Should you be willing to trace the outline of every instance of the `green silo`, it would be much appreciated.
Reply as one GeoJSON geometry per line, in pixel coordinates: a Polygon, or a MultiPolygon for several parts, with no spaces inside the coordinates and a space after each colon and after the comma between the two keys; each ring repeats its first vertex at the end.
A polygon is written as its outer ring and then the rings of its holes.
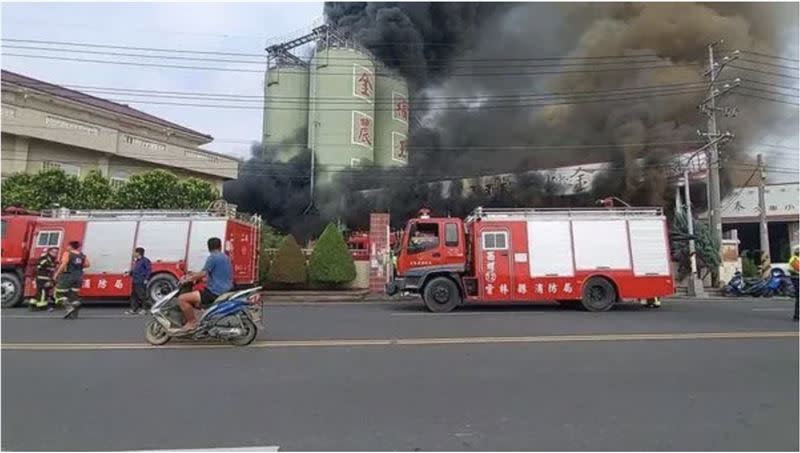
{"type": "Polygon", "coordinates": [[[266,77],[265,90],[263,140],[265,147],[278,150],[278,161],[287,161],[305,148],[308,133],[309,68],[299,65],[282,64],[269,68],[266,77]]]}
{"type": "Polygon", "coordinates": [[[409,117],[408,86],[405,80],[401,77],[390,73],[386,70],[380,68],[376,83],[376,97],[375,108],[376,112],[375,131],[375,142],[374,161],[376,165],[384,167],[393,166],[405,166],[408,162],[408,154],[406,148],[409,126],[409,117]]]}
{"type": "Polygon", "coordinates": [[[330,181],[334,175],[349,168],[372,165],[374,160],[375,132],[374,128],[375,114],[375,65],[367,53],[352,48],[338,47],[322,48],[316,53],[311,62],[309,91],[308,140],[309,147],[315,152],[317,180],[323,184],[330,181]]]}

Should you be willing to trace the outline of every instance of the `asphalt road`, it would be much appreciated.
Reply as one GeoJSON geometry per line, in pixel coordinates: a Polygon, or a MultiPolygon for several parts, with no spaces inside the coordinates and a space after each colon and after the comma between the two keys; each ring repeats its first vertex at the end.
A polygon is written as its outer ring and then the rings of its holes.
{"type": "Polygon", "coordinates": [[[108,450],[204,448],[271,446],[286,450],[798,450],[798,337],[789,300],[758,301],[666,302],[660,310],[625,306],[607,313],[585,313],[544,306],[510,307],[474,307],[448,314],[428,314],[420,304],[402,303],[269,305],[266,309],[267,328],[253,347],[237,348],[173,344],[171,348],[151,348],[143,345],[143,318],[124,318],[121,307],[86,308],[78,321],[63,321],[53,314],[11,310],[2,311],[2,450],[108,450]]]}

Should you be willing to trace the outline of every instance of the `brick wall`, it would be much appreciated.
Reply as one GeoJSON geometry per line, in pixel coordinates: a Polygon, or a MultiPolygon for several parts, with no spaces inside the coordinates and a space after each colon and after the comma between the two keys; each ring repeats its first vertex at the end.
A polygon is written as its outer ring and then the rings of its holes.
{"type": "Polygon", "coordinates": [[[370,216],[370,258],[369,289],[370,293],[382,293],[384,290],[384,285],[388,281],[389,257],[389,224],[390,218],[388,213],[372,213],[370,216]]]}

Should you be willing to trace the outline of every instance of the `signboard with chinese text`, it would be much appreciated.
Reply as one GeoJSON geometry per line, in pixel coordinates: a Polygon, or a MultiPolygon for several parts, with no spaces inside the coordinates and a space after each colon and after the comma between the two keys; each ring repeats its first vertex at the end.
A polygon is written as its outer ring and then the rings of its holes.
{"type": "Polygon", "coordinates": [[[408,163],[407,140],[407,135],[397,132],[392,132],[392,160],[404,163],[408,163]]]}
{"type": "MultiPolygon", "coordinates": [[[[765,186],[765,197],[766,213],[768,221],[797,219],[800,214],[800,185],[796,183],[788,183],[784,184],[773,184],[765,186]]],[[[736,221],[757,222],[760,215],[758,199],[758,189],[754,187],[736,188],[722,201],[722,221],[736,221]]]]}
{"type": "Polygon", "coordinates": [[[373,146],[373,136],[374,132],[373,125],[373,118],[365,113],[354,111],[352,113],[352,143],[354,144],[363,146],[371,149],[373,146]]]}
{"type": "Polygon", "coordinates": [[[374,99],[375,89],[375,77],[373,71],[363,66],[354,63],[353,74],[353,95],[356,97],[362,98],[371,103],[374,99]]]}

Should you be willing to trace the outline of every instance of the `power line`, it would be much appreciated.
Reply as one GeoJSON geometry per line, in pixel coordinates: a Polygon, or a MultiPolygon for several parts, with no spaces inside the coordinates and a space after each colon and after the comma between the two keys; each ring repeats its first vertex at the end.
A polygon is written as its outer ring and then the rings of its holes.
{"type": "Polygon", "coordinates": [[[233,52],[214,51],[204,50],[172,49],[164,48],[142,47],[103,44],[89,43],[81,43],[66,41],[34,40],[7,38],[2,38],[2,41],[39,44],[78,46],[93,48],[102,48],[126,50],[133,50],[159,52],[165,52],[194,54],[213,55],[256,57],[264,58],[265,54],[261,53],[257,54],[233,52]]]}
{"type": "MultiPolygon", "coordinates": [[[[697,140],[678,140],[674,141],[628,143],[606,143],[588,144],[584,143],[578,144],[538,144],[516,145],[485,145],[463,146],[413,146],[412,150],[426,150],[430,149],[443,150],[486,150],[490,151],[499,150],[561,150],[582,149],[644,147],[678,146],[689,145],[698,145],[704,142],[697,140]]],[[[27,126],[6,121],[5,124],[15,125],[27,128],[63,130],[71,130],[73,129],[50,126],[27,126]]],[[[341,143],[319,143],[318,147],[351,147],[351,144],[341,143]]],[[[306,143],[275,143],[267,145],[274,146],[305,146],[306,143]]],[[[110,135],[114,135],[118,132],[110,132],[100,131],[100,133],[106,133],[110,135]]],[[[176,161],[184,162],[185,158],[175,158],[176,161]]],[[[229,142],[236,139],[228,139],[229,142]]]]}
{"type": "MultiPolygon", "coordinates": [[[[557,105],[571,105],[602,102],[611,102],[636,101],[641,99],[681,95],[696,94],[703,92],[703,89],[692,89],[690,90],[677,90],[667,91],[651,94],[640,94],[636,96],[623,97],[609,96],[590,99],[578,99],[569,101],[526,103],[498,105],[480,105],[480,110],[493,109],[510,109],[534,107],[543,107],[557,105]]],[[[241,105],[207,104],[160,101],[141,101],[133,99],[121,99],[111,98],[110,101],[120,103],[131,103],[188,107],[257,110],[264,110],[262,105],[241,105]]],[[[354,108],[328,108],[314,109],[309,106],[301,107],[275,107],[270,110],[303,111],[314,110],[318,112],[351,112],[354,108]]],[[[464,111],[477,110],[475,106],[457,106],[437,107],[429,106],[425,111],[464,111]]],[[[394,109],[375,109],[376,112],[384,111],[388,112],[394,109]]]]}
{"type": "MultiPolygon", "coordinates": [[[[4,45],[5,48],[14,49],[85,54],[108,56],[119,56],[163,60],[198,61],[231,64],[265,65],[267,57],[263,55],[259,57],[260,61],[178,56],[174,55],[157,55],[137,53],[117,52],[65,48],[61,47],[50,47],[15,45],[4,45]]],[[[495,63],[488,65],[457,65],[452,62],[439,65],[424,64],[420,65],[413,65],[407,64],[401,65],[405,69],[420,68],[437,69],[435,68],[452,70],[459,69],[502,69],[560,67],[581,66],[602,66],[628,64],[663,63],[659,58],[642,61],[607,61],[603,62],[591,61],[572,63],[526,64],[512,64],[499,65],[495,63]]],[[[351,64],[326,64],[326,67],[335,68],[351,68],[353,59],[350,59],[351,64]]],[[[329,57],[320,57],[324,62],[329,57]]],[[[520,59],[522,63],[526,61],[520,59]]]]}
{"type": "Polygon", "coordinates": [[[48,51],[54,52],[77,53],[94,55],[113,56],[121,56],[152,59],[181,60],[210,62],[221,63],[234,63],[264,65],[266,62],[266,56],[262,57],[262,61],[221,59],[217,58],[190,57],[171,55],[158,55],[140,54],[121,52],[97,51],[79,49],[53,48],[31,46],[9,45],[4,45],[3,48],[27,50],[48,51]]]}
{"type": "Polygon", "coordinates": [[[745,54],[749,54],[763,57],[768,58],[793,62],[800,63],[800,60],[793,58],[789,58],[781,56],[768,54],[745,50],[741,50],[740,52],[745,54]]]}
{"type": "Polygon", "coordinates": [[[754,98],[773,102],[780,103],[793,106],[800,106],[797,102],[792,102],[781,100],[753,94],[743,93],[739,93],[739,95],[754,98]]]}
{"type": "Polygon", "coordinates": [[[794,79],[800,79],[800,77],[792,75],[778,73],[751,68],[730,64],[729,66],[732,68],[759,73],[776,77],[780,77],[794,79]]]}
{"type": "Polygon", "coordinates": [[[798,66],[790,66],[773,63],[753,60],[748,59],[744,58],[739,58],[739,61],[745,62],[753,64],[769,66],[778,68],[783,69],[787,69],[796,71],[799,69],[798,66]]]}
{"type": "MultiPolygon", "coordinates": [[[[666,93],[680,89],[699,88],[700,83],[688,83],[636,88],[627,88],[607,90],[595,90],[587,91],[519,94],[515,96],[489,96],[472,98],[454,96],[417,100],[413,104],[416,108],[425,110],[440,103],[469,104],[480,103],[480,105],[505,102],[515,106],[521,101],[549,100],[547,98],[573,98],[592,97],[603,94],[635,94],[666,93]]],[[[159,98],[167,98],[183,100],[252,102],[258,102],[261,106],[264,101],[270,102],[270,110],[276,105],[290,106],[294,104],[305,105],[313,104],[327,106],[335,105],[352,106],[362,102],[354,101],[352,97],[327,98],[340,100],[326,100],[322,98],[289,97],[237,96],[229,99],[223,96],[199,94],[200,95],[183,94],[175,95],[152,92],[144,94],[113,90],[85,90],[86,93],[94,93],[114,95],[126,95],[144,99],[159,98]]],[[[388,110],[393,109],[394,102],[390,99],[376,99],[374,104],[378,106],[392,105],[388,110]]]]}
{"type": "MultiPolygon", "coordinates": [[[[212,55],[237,56],[264,58],[265,53],[246,53],[166,48],[142,47],[88,43],[82,43],[67,41],[37,40],[6,38],[2,38],[2,41],[35,44],[61,45],[81,47],[144,51],[168,53],[186,53],[212,55]]],[[[513,61],[566,60],[585,60],[624,59],[647,58],[659,58],[658,54],[640,54],[638,55],[574,56],[542,56],[520,57],[482,58],[456,58],[449,60],[450,62],[473,61],[482,62],[513,61]]],[[[351,60],[350,58],[326,57],[326,59],[334,59],[351,60]]],[[[381,61],[392,61],[382,57],[381,61]]]]}
{"type": "Polygon", "coordinates": [[[800,90],[798,86],[791,87],[791,86],[782,85],[766,82],[751,79],[744,78],[740,79],[744,82],[758,84],[783,89],[796,91],[800,90]]]}
{"type": "MultiPolygon", "coordinates": [[[[516,100],[529,97],[550,97],[584,95],[604,93],[615,93],[653,90],[677,87],[685,87],[702,86],[704,82],[685,82],[657,85],[625,87],[612,89],[560,92],[535,92],[523,91],[493,95],[486,95],[466,96],[462,95],[444,96],[428,96],[414,100],[414,105],[420,105],[437,100],[455,100],[463,102],[483,102],[496,99],[505,99],[516,100]]],[[[121,94],[136,96],[140,96],[167,97],[161,95],[173,95],[188,99],[195,98],[217,98],[250,99],[262,102],[265,98],[264,94],[254,95],[244,95],[220,93],[154,90],[108,87],[85,85],[64,84],[60,86],[81,90],[82,93],[121,94]]],[[[327,101],[347,101],[341,103],[353,104],[353,96],[266,96],[267,100],[284,102],[297,101],[304,103],[311,101],[325,101],[323,103],[330,103],[327,101]]],[[[392,102],[392,98],[375,98],[375,103],[392,102]]],[[[54,85],[47,83],[39,84],[44,91],[54,85]]],[[[34,87],[37,83],[31,83],[34,87]]]]}
{"type": "MultiPolygon", "coordinates": [[[[141,67],[150,67],[176,69],[201,70],[246,73],[263,73],[263,70],[240,68],[229,68],[179,65],[170,65],[157,63],[129,62],[55,56],[21,54],[15,53],[4,53],[3,56],[14,57],[79,62],[103,64],[121,65],[141,67]]],[[[450,77],[499,77],[522,76],[580,73],[614,72],[623,71],[666,69],[680,67],[694,67],[698,65],[688,64],[671,64],[651,66],[608,68],[597,68],[554,71],[510,72],[492,72],[462,73],[454,72],[447,75],[450,77]]],[[[327,71],[315,74],[320,75],[333,76],[352,75],[351,71],[339,73],[327,71]]],[[[376,71],[377,75],[384,75],[395,76],[393,72],[383,73],[376,71]]]]}
{"type": "Polygon", "coordinates": [[[772,95],[782,96],[795,99],[798,99],[798,95],[794,95],[785,93],[778,92],[771,90],[746,86],[739,87],[746,90],[753,91],[768,94],[774,94],[772,95]]]}

